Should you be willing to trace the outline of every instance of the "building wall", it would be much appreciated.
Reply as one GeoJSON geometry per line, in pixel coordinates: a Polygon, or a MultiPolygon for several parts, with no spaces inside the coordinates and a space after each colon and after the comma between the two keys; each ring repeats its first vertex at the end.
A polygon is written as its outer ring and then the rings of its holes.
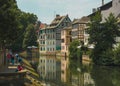
{"type": "Polygon", "coordinates": [[[84,43],[84,34],[85,24],[84,23],[80,23],[79,25],[78,32],[78,37],[79,41],[83,41],[84,43]]]}
{"type": "Polygon", "coordinates": [[[61,23],[57,29],[56,27],[56,51],[58,47],[60,51],[61,49],[61,41],[62,43],[61,38],[61,31],[62,31],[64,27],[68,27],[71,23],[70,19],[67,17],[61,22],[61,23]]]}
{"type": "Polygon", "coordinates": [[[56,45],[55,47],[56,42],[55,37],[55,30],[53,29],[47,29],[46,32],[47,30],[46,35],[46,46],[45,44],[46,48],[46,51],[50,51],[54,52],[56,49],[56,45]]]}
{"type": "Polygon", "coordinates": [[[88,44],[89,34],[87,33],[87,29],[88,27],[89,26],[85,25],[84,34],[84,45],[87,45],[88,44]]]}
{"type": "Polygon", "coordinates": [[[52,29],[41,29],[40,32],[41,32],[39,37],[39,41],[40,53],[46,53],[47,51],[51,52],[50,51],[54,52],[56,49],[56,44],[55,46],[56,42],[56,41],[55,37],[56,39],[55,35],[56,37],[55,33],[56,34],[54,30],[52,29]]]}
{"type": "Polygon", "coordinates": [[[78,39],[78,32],[79,24],[76,24],[72,25],[72,30],[71,34],[72,36],[72,40],[74,40],[78,39]]]}
{"type": "Polygon", "coordinates": [[[61,52],[68,54],[68,50],[71,40],[71,29],[67,28],[61,31],[61,42],[62,40],[61,45],[61,52]]]}
{"type": "Polygon", "coordinates": [[[65,27],[69,25],[70,25],[71,21],[67,15],[60,23],[59,25],[53,28],[49,28],[43,29],[40,30],[40,38],[39,36],[40,43],[39,41],[40,47],[40,53],[44,53],[49,51],[50,52],[55,52],[57,50],[61,50],[61,30],[65,27]],[[42,37],[44,34],[44,38],[42,37]]]}
{"type": "Polygon", "coordinates": [[[40,31],[39,40],[39,49],[40,53],[44,53],[46,49],[45,44],[46,46],[46,33],[45,29],[41,29],[40,31]]]}

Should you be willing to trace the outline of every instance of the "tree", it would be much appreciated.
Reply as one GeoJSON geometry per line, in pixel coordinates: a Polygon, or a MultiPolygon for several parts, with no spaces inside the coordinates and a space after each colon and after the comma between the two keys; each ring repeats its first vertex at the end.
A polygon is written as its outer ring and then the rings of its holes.
{"type": "Polygon", "coordinates": [[[69,56],[71,61],[72,60],[76,61],[77,59],[77,52],[78,48],[77,48],[80,44],[81,43],[77,40],[76,40],[72,42],[71,41],[69,48],[69,53],[70,51],[69,56]]]}
{"type": "Polygon", "coordinates": [[[5,46],[5,44],[10,46],[10,43],[11,45],[18,36],[18,31],[17,33],[18,29],[18,20],[17,22],[18,18],[18,14],[17,16],[18,10],[17,12],[18,8],[15,0],[0,0],[0,44],[3,46],[5,46]]]}
{"type": "Polygon", "coordinates": [[[26,32],[24,36],[23,45],[24,50],[25,49],[29,46],[34,46],[32,45],[37,46],[37,37],[35,31],[34,26],[35,25],[32,24],[28,25],[28,26],[26,30],[26,32]]]}
{"type": "Polygon", "coordinates": [[[117,19],[115,18],[113,14],[110,14],[108,18],[104,19],[107,20],[103,23],[101,23],[101,16],[100,12],[97,12],[95,16],[91,18],[91,23],[89,24],[90,28],[89,28],[88,32],[90,35],[90,37],[89,42],[94,44],[95,46],[95,47],[92,52],[91,55],[92,58],[94,63],[97,64],[101,64],[105,65],[113,63],[111,62],[112,60],[113,61],[111,57],[114,55],[110,56],[108,56],[110,55],[106,53],[111,52],[112,52],[113,47],[113,43],[114,44],[116,43],[115,38],[115,37],[120,36],[120,33],[119,28],[117,23],[117,19]],[[107,61],[111,61],[110,62],[111,63],[107,62],[107,61]],[[108,64],[105,64],[106,63],[108,64]]]}
{"type": "Polygon", "coordinates": [[[22,50],[22,46],[24,37],[26,30],[26,29],[29,24],[33,24],[34,25],[38,18],[37,17],[35,14],[23,12],[24,11],[19,10],[18,13],[19,19],[18,20],[19,24],[18,27],[19,25],[18,33],[18,37],[14,42],[14,43],[11,48],[13,49],[11,50],[17,51],[22,50]]]}
{"type": "Polygon", "coordinates": [[[114,64],[116,65],[120,65],[120,43],[117,48],[114,49],[114,64]]]}
{"type": "Polygon", "coordinates": [[[78,46],[83,46],[82,45],[78,40],[74,40],[76,41],[71,42],[69,48],[69,62],[70,62],[69,66],[70,70],[74,71],[74,73],[81,64],[82,62],[82,58],[83,50],[82,52],[81,47],[79,49],[78,46]]]}

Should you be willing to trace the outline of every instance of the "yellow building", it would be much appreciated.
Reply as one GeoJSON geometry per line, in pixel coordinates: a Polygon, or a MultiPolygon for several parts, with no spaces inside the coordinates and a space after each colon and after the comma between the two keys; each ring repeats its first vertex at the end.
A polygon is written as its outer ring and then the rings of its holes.
{"type": "Polygon", "coordinates": [[[66,55],[68,55],[68,51],[71,40],[72,42],[71,35],[71,29],[73,28],[69,27],[65,27],[61,32],[61,42],[62,40],[61,45],[61,51],[62,53],[66,53],[66,55]]]}

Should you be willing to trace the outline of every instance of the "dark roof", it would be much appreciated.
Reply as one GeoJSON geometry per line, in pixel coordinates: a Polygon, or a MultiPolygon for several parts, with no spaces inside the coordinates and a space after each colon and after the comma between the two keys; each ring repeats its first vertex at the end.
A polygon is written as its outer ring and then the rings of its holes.
{"type": "Polygon", "coordinates": [[[92,13],[86,17],[90,17],[95,15],[97,11],[107,10],[108,9],[112,7],[112,1],[111,1],[107,3],[102,6],[98,7],[96,12],[92,13]]]}
{"type": "Polygon", "coordinates": [[[74,19],[72,23],[73,24],[75,24],[79,22],[79,19],[74,19]]]}
{"type": "Polygon", "coordinates": [[[109,2],[98,8],[98,9],[103,10],[104,10],[108,9],[112,7],[112,1],[109,2]]]}
{"type": "Polygon", "coordinates": [[[60,25],[60,23],[69,15],[63,16],[61,16],[57,15],[56,17],[48,27],[49,28],[55,28],[60,25]]]}
{"type": "Polygon", "coordinates": [[[88,18],[90,17],[83,16],[82,18],[78,19],[74,19],[72,23],[73,24],[87,23],[90,19],[88,18]]]}

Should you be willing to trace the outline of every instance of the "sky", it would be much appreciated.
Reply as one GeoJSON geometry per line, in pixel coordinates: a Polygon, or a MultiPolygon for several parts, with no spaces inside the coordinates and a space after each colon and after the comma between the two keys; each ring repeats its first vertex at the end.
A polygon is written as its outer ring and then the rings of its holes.
{"type": "MultiPolygon", "coordinates": [[[[33,14],[37,15],[38,19],[39,20],[43,23],[45,23],[50,24],[55,17],[56,14],[60,14],[61,16],[63,15],[67,15],[67,13],[72,21],[75,18],[80,18],[84,16],[86,16],[92,13],[92,9],[95,8],[100,7],[102,3],[102,0],[16,0],[17,2],[17,4],[20,10],[21,9],[23,11],[31,13],[35,13],[33,14]]],[[[104,3],[107,3],[112,0],[104,0],[104,3]]]]}

